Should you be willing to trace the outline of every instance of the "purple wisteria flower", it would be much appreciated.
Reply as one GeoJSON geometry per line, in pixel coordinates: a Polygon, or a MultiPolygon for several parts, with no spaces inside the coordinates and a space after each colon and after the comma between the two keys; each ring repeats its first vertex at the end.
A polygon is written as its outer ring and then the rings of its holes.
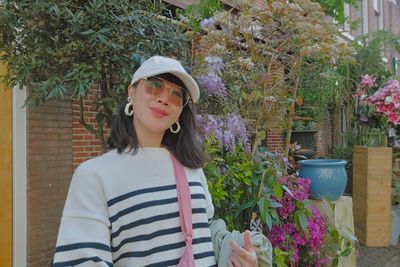
{"type": "Polygon", "coordinates": [[[200,28],[204,30],[205,29],[214,27],[215,20],[212,18],[207,18],[209,19],[204,19],[201,21],[200,22],[200,28]]]}
{"type": "Polygon", "coordinates": [[[248,152],[250,152],[250,146],[247,132],[246,127],[243,121],[240,116],[234,115],[230,115],[223,119],[210,115],[199,117],[199,123],[203,133],[204,133],[204,137],[208,137],[212,134],[217,142],[221,144],[226,151],[230,151],[234,150],[237,145],[243,148],[248,152]]]}
{"type": "Polygon", "coordinates": [[[218,75],[217,73],[213,72],[209,72],[208,74],[204,75],[201,76],[197,79],[200,85],[210,94],[216,96],[222,97],[226,97],[227,93],[225,85],[223,81],[218,75]]]}
{"type": "Polygon", "coordinates": [[[224,134],[223,132],[224,124],[223,120],[217,117],[211,116],[213,115],[208,115],[206,120],[203,123],[203,127],[205,136],[209,136],[212,134],[213,134],[215,139],[218,140],[223,140],[223,136],[224,134]]]}
{"type": "Polygon", "coordinates": [[[224,69],[225,68],[225,64],[221,58],[216,56],[207,56],[206,58],[205,56],[205,61],[209,69],[213,70],[217,72],[218,72],[224,69]]]}
{"type": "Polygon", "coordinates": [[[232,132],[235,137],[236,141],[240,143],[245,150],[250,153],[250,144],[246,128],[246,126],[241,117],[236,115],[230,115],[225,118],[225,124],[228,130],[232,132]]]}

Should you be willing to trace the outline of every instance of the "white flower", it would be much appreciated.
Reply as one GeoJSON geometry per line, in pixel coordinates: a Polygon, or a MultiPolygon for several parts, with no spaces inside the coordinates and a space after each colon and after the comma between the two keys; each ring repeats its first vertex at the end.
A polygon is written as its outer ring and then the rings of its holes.
{"type": "Polygon", "coordinates": [[[386,96],[384,102],[385,105],[387,105],[391,103],[392,103],[393,100],[391,96],[386,96]]]}
{"type": "Polygon", "coordinates": [[[265,96],[264,99],[264,101],[269,102],[273,102],[273,103],[277,102],[277,99],[273,96],[265,96]]]}
{"type": "Polygon", "coordinates": [[[361,95],[359,100],[362,101],[366,98],[367,98],[367,94],[362,94],[364,95],[361,95]]]}

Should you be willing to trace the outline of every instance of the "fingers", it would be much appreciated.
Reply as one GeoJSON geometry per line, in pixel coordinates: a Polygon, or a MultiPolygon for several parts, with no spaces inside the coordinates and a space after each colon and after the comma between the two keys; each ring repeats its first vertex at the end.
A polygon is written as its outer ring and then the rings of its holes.
{"type": "Polygon", "coordinates": [[[244,248],[240,247],[236,242],[232,241],[230,242],[232,249],[232,253],[229,262],[229,266],[236,267],[254,267],[258,266],[257,256],[253,246],[250,239],[250,232],[246,231],[244,234],[244,248]]]}
{"type": "Polygon", "coordinates": [[[250,251],[254,250],[254,248],[250,238],[250,231],[246,230],[243,234],[244,244],[244,248],[246,251],[250,251]]]}
{"type": "Polygon", "coordinates": [[[232,249],[232,254],[235,254],[241,257],[245,257],[247,255],[247,251],[243,248],[239,246],[236,242],[232,241],[230,241],[230,242],[232,249]]]}
{"type": "Polygon", "coordinates": [[[232,255],[230,258],[230,262],[232,262],[232,266],[239,267],[243,266],[243,262],[242,261],[244,260],[239,259],[236,255],[232,255]]]}

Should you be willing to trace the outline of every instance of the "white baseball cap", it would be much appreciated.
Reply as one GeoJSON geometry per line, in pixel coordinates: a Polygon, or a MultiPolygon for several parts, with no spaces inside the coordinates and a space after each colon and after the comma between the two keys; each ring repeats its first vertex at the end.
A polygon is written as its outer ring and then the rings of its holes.
{"type": "Polygon", "coordinates": [[[185,70],[182,66],[180,62],[174,59],[161,56],[153,56],[145,61],[136,71],[133,75],[131,85],[142,79],[158,75],[160,74],[169,73],[174,75],[181,80],[188,90],[193,101],[196,103],[199,99],[200,94],[198,85],[195,81],[185,70]]]}

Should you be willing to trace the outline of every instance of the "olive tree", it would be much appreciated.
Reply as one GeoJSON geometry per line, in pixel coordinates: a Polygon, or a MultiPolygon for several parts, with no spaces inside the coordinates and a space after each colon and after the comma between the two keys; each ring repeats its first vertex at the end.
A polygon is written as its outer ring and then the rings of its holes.
{"type": "Polygon", "coordinates": [[[8,74],[2,78],[10,86],[20,85],[28,90],[27,107],[34,107],[52,99],[61,99],[66,96],[75,98],[81,103],[80,122],[86,129],[97,137],[105,150],[106,144],[103,129],[105,125],[110,125],[121,98],[125,93],[133,72],[145,58],[155,54],[172,56],[187,62],[190,55],[190,43],[181,31],[178,24],[168,18],[169,13],[159,1],[97,0],[83,1],[75,0],[59,1],[41,0],[39,1],[4,1],[0,6],[0,60],[8,65],[8,74]],[[96,108],[97,127],[93,127],[86,122],[83,110],[83,98],[89,94],[92,86],[98,87],[100,98],[96,108]]]}

